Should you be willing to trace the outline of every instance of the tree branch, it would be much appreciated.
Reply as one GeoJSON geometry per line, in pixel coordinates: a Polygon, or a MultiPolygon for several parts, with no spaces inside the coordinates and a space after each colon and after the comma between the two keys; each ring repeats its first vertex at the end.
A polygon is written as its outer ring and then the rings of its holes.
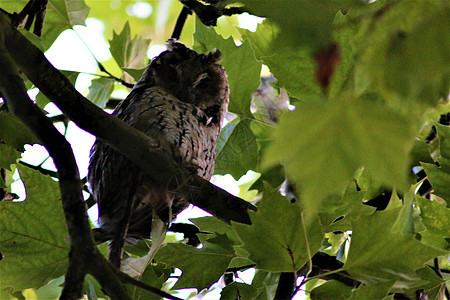
{"type": "Polygon", "coordinates": [[[41,36],[46,12],[47,4],[48,0],[30,0],[19,14],[15,13],[11,14],[6,13],[9,16],[14,27],[21,27],[26,19],[25,28],[28,31],[31,27],[34,20],[35,24],[33,33],[38,36],[41,36]]]}
{"type": "Polygon", "coordinates": [[[188,11],[194,11],[199,18],[202,23],[206,26],[217,26],[217,19],[222,16],[230,16],[236,14],[240,14],[245,11],[240,7],[235,7],[225,8],[213,5],[206,5],[196,0],[179,0],[184,6],[190,10],[188,11]]]}
{"type": "Polygon", "coordinates": [[[93,134],[138,165],[154,180],[193,204],[200,207],[227,222],[234,221],[251,224],[247,209],[256,210],[254,206],[246,201],[234,196],[215,186],[208,181],[179,167],[168,154],[155,150],[152,146],[153,142],[150,137],[126,124],[117,118],[106,113],[77,92],[65,76],[51,65],[40,50],[33,45],[7,22],[4,17],[0,15],[0,27],[3,33],[5,46],[13,59],[27,77],[73,121],[81,128],[93,134]]]}
{"type": "Polygon", "coordinates": [[[291,299],[293,296],[295,288],[295,284],[297,276],[294,272],[284,272],[280,274],[280,276],[274,299],[276,300],[291,299]]]}
{"type": "MultiPolygon", "coordinates": [[[[81,297],[83,283],[86,273],[92,273],[98,280],[103,281],[102,285],[106,293],[114,299],[130,299],[118,280],[113,278],[115,274],[111,271],[111,267],[95,246],[81,190],[81,183],[75,159],[69,143],[57,130],[52,123],[28,97],[24,83],[18,72],[17,68],[5,48],[5,42],[4,35],[0,35],[0,64],[2,68],[0,75],[0,88],[5,100],[12,111],[31,131],[47,149],[53,159],[58,171],[59,185],[61,193],[63,208],[69,230],[71,249],[69,255],[69,264],[65,279],[65,285],[60,299],[77,299],[81,297]],[[93,262],[97,265],[98,269],[92,270],[93,262]],[[107,282],[102,278],[108,277],[107,282]]],[[[4,16],[0,16],[1,21],[4,16]]]]}
{"type": "Polygon", "coordinates": [[[58,178],[58,173],[54,171],[43,168],[40,166],[36,166],[23,161],[19,161],[20,165],[21,163],[22,165],[32,169],[38,171],[43,174],[46,175],[56,178],[58,178]]]}
{"type": "Polygon", "coordinates": [[[173,39],[179,40],[183,28],[188,15],[192,14],[192,11],[188,8],[185,6],[184,5],[177,19],[176,24],[171,37],[173,39]]]}
{"type": "Polygon", "coordinates": [[[121,281],[125,283],[131,284],[142,289],[149,291],[155,294],[168,299],[175,300],[182,300],[182,299],[167,293],[163,291],[151,286],[146,284],[146,283],[139,281],[120,271],[116,269],[117,270],[117,274],[121,281]]]}

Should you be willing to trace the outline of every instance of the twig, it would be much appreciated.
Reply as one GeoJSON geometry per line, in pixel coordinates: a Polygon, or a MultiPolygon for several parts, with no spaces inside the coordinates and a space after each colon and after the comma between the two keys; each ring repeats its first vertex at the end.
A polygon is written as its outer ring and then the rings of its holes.
{"type": "Polygon", "coordinates": [[[96,58],[94,55],[94,59],[95,59],[100,70],[100,71],[105,73],[109,75],[109,79],[110,78],[118,82],[119,82],[126,87],[131,88],[135,87],[134,86],[134,84],[131,84],[113,75],[108,71],[106,69],[96,58]]]}
{"type": "Polygon", "coordinates": [[[54,171],[49,170],[41,167],[40,165],[38,166],[33,165],[23,161],[19,161],[20,164],[32,169],[38,171],[43,174],[46,175],[48,175],[55,178],[58,178],[58,173],[54,171]]]}
{"type": "Polygon", "coordinates": [[[226,269],[226,272],[231,272],[235,273],[235,272],[248,269],[256,267],[256,264],[252,264],[243,266],[239,267],[231,268],[226,269]]]}
{"type": "Polygon", "coordinates": [[[115,109],[116,106],[122,101],[124,100],[122,99],[114,98],[110,98],[106,104],[105,109],[115,109]]]}
{"type": "Polygon", "coordinates": [[[173,39],[179,40],[183,28],[188,15],[192,14],[192,11],[188,8],[185,6],[184,5],[177,19],[175,27],[171,37],[173,39]]]}
{"type": "MultiPolygon", "coordinates": [[[[81,41],[86,47],[89,52],[96,62],[101,72],[108,74],[108,77],[106,77],[114,80],[117,82],[119,82],[126,87],[131,88],[133,88],[134,84],[127,83],[127,82],[113,75],[108,71],[106,69],[103,65],[97,58],[86,43],[83,38],[79,35],[77,31],[74,30],[75,34],[78,36],[81,41]]],[[[96,76],[100,76],[102,75],[92,74],[96,76]]]]}
{"type": "Polygon", "coordinates": [[[151,286],[143,282],[137,280],[122,272],[118,270],[117,269],[117,274],[121,281],[135,286],[148,291],[162,297],[173,300],[182,300],[182,299],[165,292],[161,290],[151,286]]]}
{"type": "MultiPolygon", "coordinates": [[[[439,261],[438,258],[434,258],[433,261],[433,266],[432,268],[437,275],[442,279],[443,279],[443,276],[439,265],[439,261]]],[[[446,285],[444,287],[445,291],[444,292],[448,300],[449,298],[450,300],[450,294],[448,289],[446,285]]]]}
{"type": "Polygon", "coordinates": [[[24,26],[25,30],[30,30],[34,20],[35,22],[34,29],[33,33],[38,36],[41,36],[45,17],[48,0],[30,0],[18,15],[17,13],[9,14],[2,10],[2,12],[6,13],[10,18],[14,27],[21,27],[26,18],[26,22],[24,26]]]}
{"type": "Polygon", "coordinates": [[[202,23],[206,26],[217,26],[217,19],[222,16],[229,16],[246,12],[242,7],[236,7],[224,8],[212,5],[206,5],[198,1],[194,0],[179,0],[183,5],[191,11],[195,12],[198,17],[202,23]]]}

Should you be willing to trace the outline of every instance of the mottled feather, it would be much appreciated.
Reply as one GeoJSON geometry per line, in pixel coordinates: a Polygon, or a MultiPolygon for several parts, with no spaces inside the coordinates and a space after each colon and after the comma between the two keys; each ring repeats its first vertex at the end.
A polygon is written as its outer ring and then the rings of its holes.
{"type": "MultiPolygon", "coordinates": [[[[125,122],[153,138],[155,149],[168,153],[181,168],[188,168],[202,177],[209,180],[213,172],[214,166],[216,144],[222,121],[227,109],[229,90],[225,71],[219,63],[220,53],[216,50],[206,54],[200,54],[175,41],[169,41],[168,49],[152,61],[127,98],[118,105],[113,114],[125,122]]],[[[98,204],[100,232],[104,233],[103,240],[110,239],[119,244],[120,252],[123,241],[117,241],[122,230],[128,237],[139,238],[149,238],[153,211],[165,222],[169,222],[189,204],[185,200],[167,191],[165,187],[158,184],[136,165],[101,141],[97,139],[91,151],[88,179],[92,193],[98,204]]]]}

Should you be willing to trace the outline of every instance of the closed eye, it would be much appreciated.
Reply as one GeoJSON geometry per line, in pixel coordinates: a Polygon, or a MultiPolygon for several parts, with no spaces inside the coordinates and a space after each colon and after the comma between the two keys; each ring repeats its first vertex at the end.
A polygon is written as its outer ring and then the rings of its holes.
{"type": "Polygon", "coordinates": [[[208,74],[206,73],[202,73],[202,75],[201,73],[193,84],[193,87],[195,87],[199,84],[200,84],[201,81],[207,78],[208,78],[208,74]]]}

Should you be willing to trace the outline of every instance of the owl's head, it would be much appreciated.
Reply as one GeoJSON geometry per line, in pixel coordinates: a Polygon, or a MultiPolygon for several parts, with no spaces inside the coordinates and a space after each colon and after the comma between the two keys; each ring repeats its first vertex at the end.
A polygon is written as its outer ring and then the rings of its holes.
{"type": "MultiPolygon", "coordinates": [[[[229,90],[226,72],[220,64],[221,53],[217,49],[203,55],[174,40],[168,40],[168,49],[155,58],[151,62],[138,84],[148,87],[157,86],[163,88],[181,101],[193,104],[212,117],[212,113],[217,113],[227,106],[228,102],[229,90]]],[[[223,117],[224,112],[222,112],[220,117],[223,117]]]]}

